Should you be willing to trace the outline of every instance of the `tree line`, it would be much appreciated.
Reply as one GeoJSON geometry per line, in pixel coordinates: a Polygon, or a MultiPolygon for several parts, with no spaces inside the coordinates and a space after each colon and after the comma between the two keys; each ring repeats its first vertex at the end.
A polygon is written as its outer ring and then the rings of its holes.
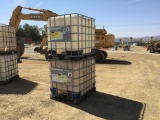
{"type": "Polygon", "coordinates": [[[32,38],[33,42],[40,42],[45,34],[47,30],[47,26],[45,24],[43,27],[39,27],[36,25],[30,25],[26,23],[27,24],[21,25],[20,25],[16,33],[16,36],[19,37],[28,38],[32,38]]]}

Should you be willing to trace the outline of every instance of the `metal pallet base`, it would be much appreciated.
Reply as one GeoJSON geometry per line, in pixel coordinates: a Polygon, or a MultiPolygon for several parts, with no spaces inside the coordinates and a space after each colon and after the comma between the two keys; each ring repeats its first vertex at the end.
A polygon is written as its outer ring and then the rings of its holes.
{"type": "Polygon", "coordinates": [[[63,60],[80,60],[92,57],[95,57],[95,53],[91,54],[89,54],[78,56],[79,55],[75,56],[70,56],[56,55],[49,55],[48,58],[50,60],[55,60],[53,59],[58,60],[56,59],[63,60]]]}
{"type": "MultiPolygon", "coordinates": [[[[73,99],[68,97],[64,97],[61,95],[53,95],[53,94],[51,91],[50,98],[52,99],[60,101],[64,100],[68,100],[74,102],[72,103],[76,105],[81,103],[81,101],[90,95],[94,92],[96,92],[96,87],[93,87],[93,88],[83,95],[79,97],[81,98],[77,99],[73,99]]],[[[70,93],[68,92],[67,92],[68,94],[70,93]]],[[[52,89],[52,88],[51,87],[51,89],[52,89]]]]}
{"type": "Polygon", "coordinates": [[[83,51],[82,50],[76,51],[66,51],[66,53],[63,52],[62,54],[57,54],[55,50],[49,50],[47,54],[48,54],[48,59],[51,60],[57,59],[62,60],[78,60],[85,59],[91,57],[95,57],[95,51],[93,50],[92,49],[91,53],[83,54],[83,51]]]}
{"type": "Polygon", "coordinates": [[[0,51],[0,55],[6,55],[11,54],[18,53],[18,51],[0,51]]]}

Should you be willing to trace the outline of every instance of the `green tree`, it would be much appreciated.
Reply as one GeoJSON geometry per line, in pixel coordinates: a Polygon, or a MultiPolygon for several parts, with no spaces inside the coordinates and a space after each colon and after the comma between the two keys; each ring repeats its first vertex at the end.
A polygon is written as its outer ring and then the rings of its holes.
{"type": "MultiPolygon", "coordinates": [[[[27,24],[22,25],[24,26],[19,26],[18,30],[16,34],[16,36],[18,36],[28,38],[32,38],[33,41],[38,42],[36,41],[41,41],[42,40],[42,36],[41,32],[40,34],[41,30],[37,25],[30,25],[26,23],[27,24]]],[[[45,30],[44,29],[43,27],[43,34],[45,30]]]]}
{"type": "Polygon", "coordinates": [[[43,38],[47,31],[47,25],[42,26],[44,27],[39,28],[40,32],[40,33],[42,37],[43,38]]]}
{"type": "Polygon", "coordinates": [[[137,41],[137,46],[143,46],[147,45],[143,42],[139,41],[138,43],[137,41]]]}
{"type": "Polygon", "coordinates": [[[24,30],[22,26],[19,26],[19,27],[16,33],[16,36],[25,37],[25,35],[24,30]]]}

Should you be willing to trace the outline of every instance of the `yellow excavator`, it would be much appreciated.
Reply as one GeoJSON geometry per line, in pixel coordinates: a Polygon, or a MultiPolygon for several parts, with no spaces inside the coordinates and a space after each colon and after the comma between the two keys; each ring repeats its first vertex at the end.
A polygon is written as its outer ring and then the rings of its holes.
{"type": "MultiPolygon", "coordinates": [[[[10,21],[9,25],[16,28],[15,29],[17,32],[20,23],[22,19],[23,20],[27,20],[42,21],[48,21],[48,18],[57,16],[59,15],[49,10],[42,9],[28,8],[20,6],[17,6],[14,11],[13,11],[11,19],[10,17],[10,21]],[[27,9],[33,11],[37,11],[40,13],[36,13],[26,14],[22,13],[22,9],[27,9]]],[[[47,35],[45,34],[41,42],[40,46],[35,48],[34,51],[36,51],[42,54],[45,54],[46,60],[48,59],[48,48],[43,49],[43,46],[48,42],[47,37],[47,35]]],[[[100,50],[100,46],[95,48],[95,58],[96,62],[103,62],[107,57],[107,52],[102,50],[100,50]]],[[[17,49],[20,53],[20,55],[21,57],[24,53],[24,43],[19,37],[17,40],[17,49]]],[[[100,29],[102,30],[97,30],[100,32],[95,32],[95,38],[96,36],[97,35],[104,34],[105,29],[100,29]]],[[[97,31],[96,29],[95,31],[97,31]]],[[[103,48],[103,45],[102,46],[103,48]]]]}
{"type": "MultiPolygon", "coordinates": [[[[47,21],[49,17],[54,17],[59,15],[49,10],[41,9],[28,8],[20,6],[17,6],[13,12],[11,17],[10,20],[9,25],[13,27],[15,27],[16,32],[17,32],[19,25],[22,19],[23,20],[27,20],[42,21],[47,21]],[[37,11],[40,13],[36,13],[26,14],[22,13],[22,9],[27,9],[33,11],[37,11]]],[[[19,51],[21,57],[24,53],[24,43],[22,39],[18,37],[17,38],[17,51],[19,51]]],[[[41,53],[42,51],[42,53],[46,51],[41,50],[43,49],[43,45],[47,42],[47,37],[46,35],[44,36],[38,51],[41,53]]]]}

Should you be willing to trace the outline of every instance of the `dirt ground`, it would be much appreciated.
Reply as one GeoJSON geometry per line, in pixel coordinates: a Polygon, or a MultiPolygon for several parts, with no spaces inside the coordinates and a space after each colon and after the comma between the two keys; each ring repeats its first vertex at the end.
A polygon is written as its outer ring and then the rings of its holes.
{"type": "Polygon", "coordinates": [[[34,46],[27,46],[25,52],[22,59],[22,63],[19,64],[19,71],[20,79],[14,80],[6,85],[0,85],[0,120],[102,120],[100,119],[114,120],[159,120],[160,118],[160,54],[152,54],[147,51],[146,52],[146,48],[138,47],[132,47],[130,51],[125,51],[119,50],[115,51],[112,49],[106,49],[109,57],[107,59],[103,64],[96,64],[96,85],[97,91],[92,94],[88,97],[82,101],[80,105],[75,105],[71,102],[67,101],[57,101],[50,99],[49,94],[50,94],[49,73],[49,62],[45,60],[44,56],[33,52],[34,46]]]}

